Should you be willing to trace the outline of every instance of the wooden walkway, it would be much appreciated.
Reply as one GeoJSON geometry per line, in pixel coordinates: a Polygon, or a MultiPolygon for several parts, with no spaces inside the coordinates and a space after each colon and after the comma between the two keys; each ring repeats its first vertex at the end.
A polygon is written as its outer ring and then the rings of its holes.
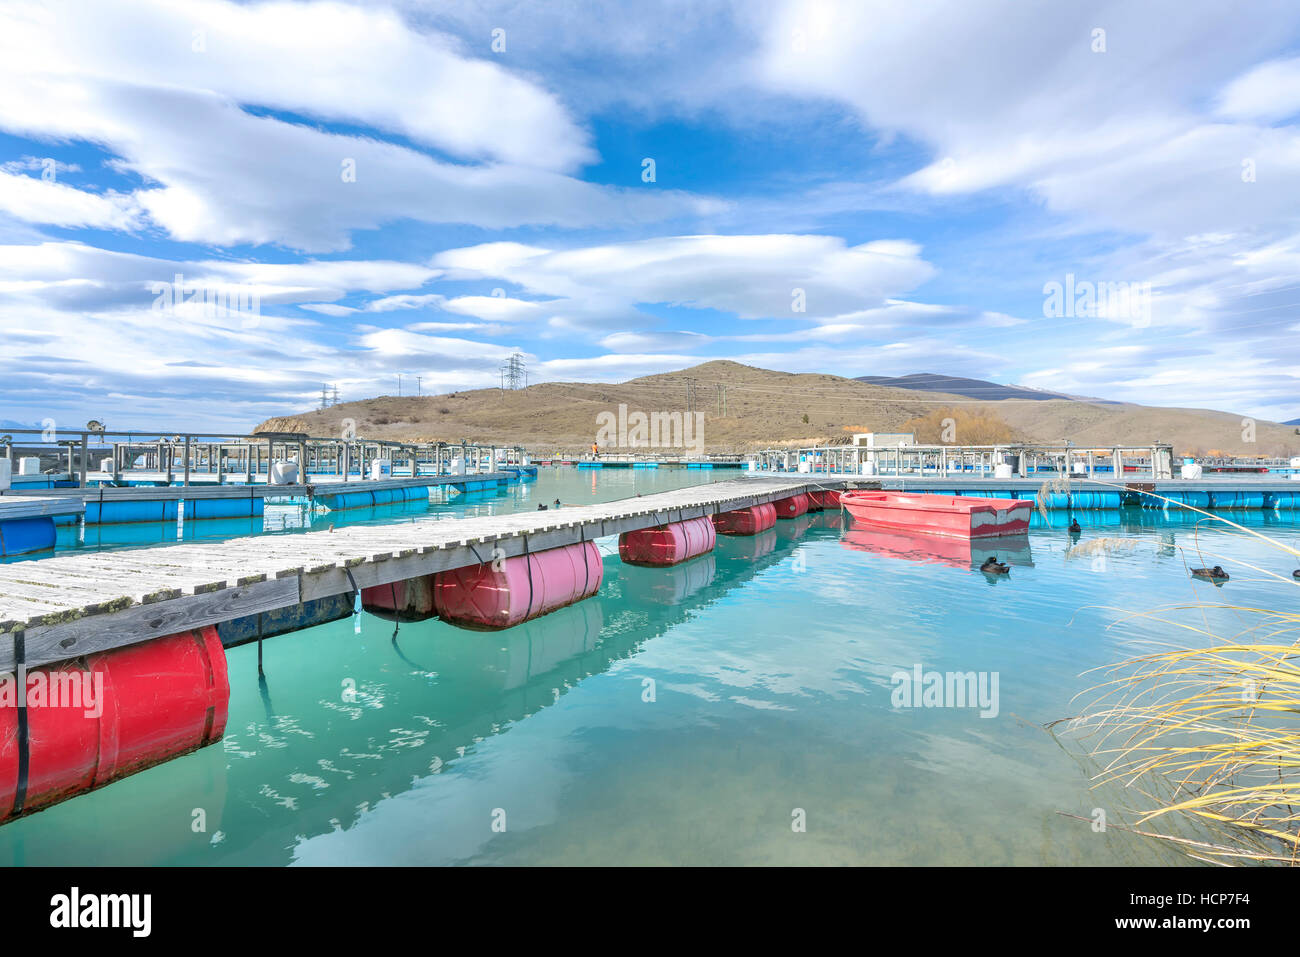
{"type": "Polygon", "coordinates": [[[13,496],[7,494],[0,496],[0,521],[81,514],[86,509],[82,501],[70,502],[65,498],[45,495],[38,496],[22,495],[13,496]]]}
{"type": "Polygon", "coordinates": [[[247,615],[291,607],[312,600],[464,566],[781,499],[810,489],[843,487],[842,477],[739,478],[602,504],[474,518],[407,523],[385,526],[351,526],[290,536],[254,536],[213,543],[178,544],[106,553],[75,554],[0,566],[0,675],[15,670],[15,637],[21,631],[28,667],[61,661],[247,615]]]}

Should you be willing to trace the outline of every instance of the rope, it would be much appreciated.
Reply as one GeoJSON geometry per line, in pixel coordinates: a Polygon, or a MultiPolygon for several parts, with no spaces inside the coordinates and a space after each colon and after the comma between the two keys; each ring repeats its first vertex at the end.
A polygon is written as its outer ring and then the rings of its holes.
{"type": "Polygon", "coordinates": [[[354,595],[354,633],[359,634],[361,629],[361,590],[357,584],[350,568],[344,566],[344,571],[352,587],[354,595]]]}
{"type": "Polygon", "coordinates": [[[11,814],[16,817],[23,811],[28,785],[30,755],[25,664],[25,631],[19,630],[13,634],[13,645],[15,668],[15,676],[20,686],[18,690],[17,738],[18,758],[17,780],[11,814]]]}
{"type": "Polygon", "coordinates": [[[534,598],[534,591],[531,562],[531,554],[528,549],[527,535],[523,534],[522,539],[525,559],[528,576],[529,592],[529,596],[527,608],[524,621],[530,617],[534,598]]]}

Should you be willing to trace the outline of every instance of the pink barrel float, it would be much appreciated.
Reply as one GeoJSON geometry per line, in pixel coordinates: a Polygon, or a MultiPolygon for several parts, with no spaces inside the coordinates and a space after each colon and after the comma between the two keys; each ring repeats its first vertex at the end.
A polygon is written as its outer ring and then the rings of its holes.
{"type": "Polygon", "coordinates": [[[596,594],[603,579],[602,557],[594,542],[584,542],[507,558],[495,568],[493,561],[362,589],[363,608],[381,617],[403,621],[420,621],[436,616],[452,624],[476,630],[500,630],[543,615],[596,594]]]}
{"type": "Polygon", "coordinates": [[[106,784],[220,740],[226,727],[230,691],[225,653],[214,625],[87,656],[64,664],[33,668],[20,683],[14,675],[4,675],[7,694],[25,696],[25,736],[22,732],[16,699],[0,705],[0,821],[14,814],[36,810],[106,784]]]}
{"type": "Polygon", "coordinates": [[[716,541],[716,531],[709,516],[623,533],[619,540],[620,559],[628,564],[660,567],[675,565],[712,550],[716,541]]]}
{"type": "Polygon", "coordinates": [[[791,519],[805,514],[809,511],[810,501],[808,494],[801,493],[774,502],[777,517],[781,519],[791,519]]]}
{"type": "Polygon", "coordinates": [[[737,536],[749,536],[758,534],[773,527],[776,522],[776,507],[771,502],[759,505],[717,513],[712,516],[712,522],[717,534],[737,536]]]}
{"type": "Polygon", "coordinates": [[[902,529],[926,534],[967,538],[977,538],[1023,534],[1027,532],[1033,503],[1026,500],[920,495],[881,491],[844,492],[840,501],[856,522],[883,528],[902,529]]]}
{"type": "Polygon", "coordinates": [[[463,627],[479,630],[499,630],[535,618],[589,597],[598,591],[603,578],[603,566],[600,551],[594,542],[589,541],[505,559],[496,571],[492,562],[437,573],[434,577],[433,596],[436,612],[444,620],[463,627]]]}

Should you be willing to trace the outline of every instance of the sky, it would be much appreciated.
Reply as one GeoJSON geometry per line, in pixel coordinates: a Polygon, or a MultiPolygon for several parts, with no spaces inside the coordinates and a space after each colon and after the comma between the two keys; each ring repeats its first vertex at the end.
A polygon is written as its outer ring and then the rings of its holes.
{"type": "Polygon", "coordinates": [[[1265,0],[1023,3],[1016,0],[750,0],[703,2],[231,2],[227,0],[7,0],[0,8],[0,427],[27,424],[244,431],[268,416],[316,408],[326,382],[346,401],[419,388],[425,394],[499,385],[503,362],[521,353],[531,381],[617,381],[723,358],[777,370],[856,376],[936,372],[1145,404],[1215,408],[1275,421],[1300,417],[1300,4],[1265,0]]]}

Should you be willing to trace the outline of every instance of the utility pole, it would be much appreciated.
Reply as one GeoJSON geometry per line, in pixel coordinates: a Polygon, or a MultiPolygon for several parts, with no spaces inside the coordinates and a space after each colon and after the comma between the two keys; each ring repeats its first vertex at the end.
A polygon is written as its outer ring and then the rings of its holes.
{"type": "Polygon", "coordinates": [[[328,398],[328,385],[322,382],[320,409],[323,410],[328,407],[329,403],[328,398]]]}
{"type": "Polygon", "coordinates": [[[523,353],[513,353],[501,368],[502,380],[502,389],[516,390],[527,387],[527,373],[523,353]]]}
{"type": "Polygon", "coordinates": [[[422,397],[422,376],[417,375],[415,377],[417,381],[417,397],[422,397]]]}
{"type": "Polygon", "coordinates": [[[402,374],[398,372],[397,376],[398,388],[398,394],[400,398],[402,394],[402,374]]]}
{"type": "Polygon", "coordinates": [[[331,405],[337,405],[339,402],[339,397],[337,384],[334,384],[332,388],[333,388],[332,399],[331,405]]]}

